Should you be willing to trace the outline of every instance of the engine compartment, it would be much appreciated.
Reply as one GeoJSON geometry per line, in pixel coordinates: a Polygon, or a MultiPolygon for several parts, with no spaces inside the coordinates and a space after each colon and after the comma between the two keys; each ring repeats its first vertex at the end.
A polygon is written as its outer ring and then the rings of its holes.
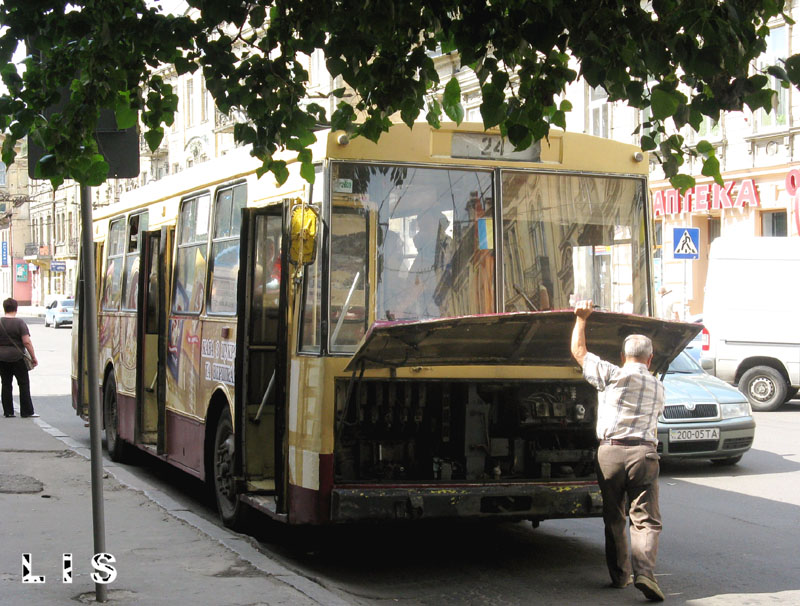
{"type": "Polygon", "coordinates": [[[594,431],[597,406],[597,392],[585,382],[548,380],[526,381],[467,381],[363,379],[356,381],[341,379],[336,382],[336,406],[335,483],[390,483],[417,482],[434,483],[579,480],[593,478],[596,443],[594,431]]]}

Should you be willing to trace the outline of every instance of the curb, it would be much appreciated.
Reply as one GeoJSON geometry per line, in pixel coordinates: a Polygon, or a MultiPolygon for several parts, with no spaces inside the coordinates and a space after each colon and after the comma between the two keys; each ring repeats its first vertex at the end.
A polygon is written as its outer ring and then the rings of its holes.
{"type": "MultiPolygon", "coordinates": [[[[239,534],[211,523],[186,508],[162,491],[142,484],[141,480],[125,469],[103,459],[103,470],[125,487],[144,495],[171,516],[191,526],[209,538],[213,539],[263,573],[280,581],[320,604],[334,606],[353,606],[354,602],[347,601],[321,584],[294,571],[273,560],[256,548],[253,539],[247,535],[239,534]]],[[[64,443],[69,449],[87,460],[91,460],[91,451],[60,430],[38,418],[33,421],[45,432],[64,443]]]]}

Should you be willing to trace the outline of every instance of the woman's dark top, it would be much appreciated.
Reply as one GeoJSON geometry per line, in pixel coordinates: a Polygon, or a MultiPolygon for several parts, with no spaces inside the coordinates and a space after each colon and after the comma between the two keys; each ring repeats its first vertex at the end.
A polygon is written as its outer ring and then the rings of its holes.
{"type": "Polygon", "coordinates": [[[24,348],[22,337],[30,334],[26,323],[21,318],[13,317],[2,317],[0,320],[5,331],[0,327],[0,361],[5,362],[14,362],[22,359],[24,348]]]}

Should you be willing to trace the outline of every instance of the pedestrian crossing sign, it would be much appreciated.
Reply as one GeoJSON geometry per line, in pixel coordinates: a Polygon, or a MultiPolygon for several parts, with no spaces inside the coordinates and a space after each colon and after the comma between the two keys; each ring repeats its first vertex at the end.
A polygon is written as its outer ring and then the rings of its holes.
{"type": "Polygon", "coordinates": [[[699,258],[699,228],[685,227],[673,227],[674,259],[690,259],[695,260],[699,258]]]}

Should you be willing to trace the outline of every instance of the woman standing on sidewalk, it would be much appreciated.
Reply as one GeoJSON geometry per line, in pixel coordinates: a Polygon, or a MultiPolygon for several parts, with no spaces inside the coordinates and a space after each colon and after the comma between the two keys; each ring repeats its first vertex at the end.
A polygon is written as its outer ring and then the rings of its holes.
{"type": "Polygon", "coordinates": [[[34,410],[30,392],[30,385],[28,371],[24,358],[23,348],[27,350],[30,355],[34,367],[38,365],[38,361],[34,351],[28,328],[24,320],[16,317],[18,306],[17,301],[11,297],[3,301],[4,317],[0,319],[0,379],[2,383],[2,390],[1,395],[4,417],[15,417],[14,413],[12,393],[12,377],[16,377],[17,382],[20,392],[20,416],[25,417],[38,417],[34,410]]]}

